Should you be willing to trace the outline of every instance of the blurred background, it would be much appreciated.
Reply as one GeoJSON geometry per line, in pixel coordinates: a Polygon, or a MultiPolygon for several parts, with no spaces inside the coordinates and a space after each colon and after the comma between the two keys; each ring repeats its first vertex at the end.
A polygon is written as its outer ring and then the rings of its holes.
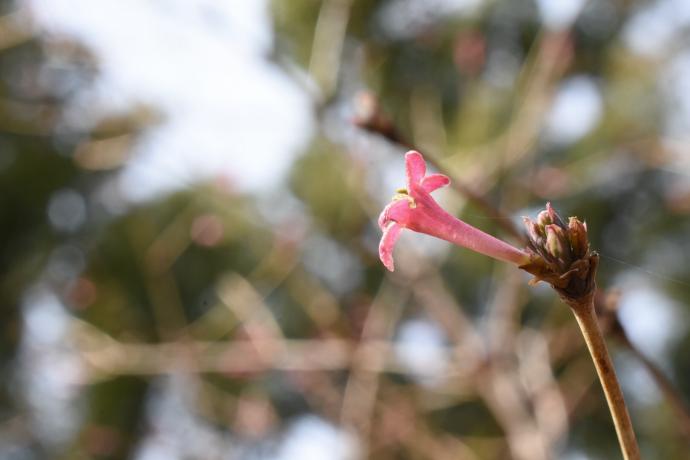
{"type": "Polygon", "coordinates": [[[570,313],[547,286],[528,287],[525,273],[421,234],[405,233],[396,249],[397,272],[388,274],[378,260],[376,215],[404,183],[403,152],[414,145],[457,185],[435,194],[445,207],[471,224],[519,246],[521,215],[533,216],[550,200],[563,215],[586,219],[593,247],[600,251],[599,298],[602,316],[645,459],[690,459],[690,420],[684,407],[690,391],[690,1],[673,0],[0,0],[0,459],[466,459],[620,459],[613,427],[593,368],[570,313]]]}

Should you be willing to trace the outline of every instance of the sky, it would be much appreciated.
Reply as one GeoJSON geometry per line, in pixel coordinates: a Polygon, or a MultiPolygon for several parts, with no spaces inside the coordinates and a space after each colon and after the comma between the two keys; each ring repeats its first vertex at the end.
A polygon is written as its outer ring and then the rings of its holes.
{"type": "MultiPolygon", "coordinates": [[[[73,102],[66,120],[79,127],[142,102],[153,107],[163,115],[160,124],[146,131],[135,147],[133,157],[110,190],[116,189],[127,200],[140,201],[205,178],[222,176],[238,190],[254,192],[274,189],[282,180],[289,165],[310,140],[315,128],[312,102],[306,90],[268,58],[273,39],[267,0],[238,1],[194,0],[20,0],[31,11],[37,29],[47,36],[67,36],[85,43],[99,59],[99,75],[94,85],[85,88],[73,102]]],[[[548,118],[546,135],[560,143],[572,143],[596,127],[604,106],[598,83],[587,76],[576,76],[562,83],[548,118]]],[[[660,0],[636,11],[621,37],[627,47],[643,55],[664,52],[690,21],[690,3],[682,0],[660,0]]],[[[482,6],[482,0],[397,0],[381,11],[380,20],[395,36],[441,14],[456,12],[472,16],[482,6]]],[[[666,91],[678,99],[675,116],[669,116],[668,135],[677,139],[690,125],[690,98],[685,88],[690,72],[687,56],[682,55],[669,64],[666,91]]],[[[586,5],[582,0],[538,0],[536,5],[546,27],[558,30],[573,21],[586,5]]]]}
{"type": "Polygon", "coordinates": [[[109,113],[116,113],[138,103],[152,106],[162,114],[163,122],[146,132],[135,148],[133,158],[118,179],[118,189],[129,200],[142,200],[204,178],[223,176],[236,188],[243,191],[270,190],[281,180],[289,164],[311,136],[313,124],[310,102],[306,93],[276,65],[267,59],[272,40],[268,7],[265,0],[219,2],[212,0],[24,0],[35,18],[37,29],[47,36],[66,36],[83,42],[99,59],[99,75],[92,87],[85,88],[73,102],[67,119],[79,127],[109,113]]]}

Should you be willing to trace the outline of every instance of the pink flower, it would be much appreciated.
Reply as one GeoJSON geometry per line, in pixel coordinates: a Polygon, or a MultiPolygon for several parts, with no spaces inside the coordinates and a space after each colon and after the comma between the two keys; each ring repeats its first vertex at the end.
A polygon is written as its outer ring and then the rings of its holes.
{"type": "Polygon", "coordinates": [[[530,255],[469,225],[447,213],[431,196],[431,192],[450,183],[449,177],[437,173],[426,177],[426,164],[421,154],[415,151],[411,151],[406,154],[406,189],[399,191],[381,213],[378,222],[383,233],[379,246],[379,255],[382,262],[390,271],[394,271],[393,252],[394,246],[404,228],[434,236],[494,258],[521,266],[530,261],[530,255]]]}

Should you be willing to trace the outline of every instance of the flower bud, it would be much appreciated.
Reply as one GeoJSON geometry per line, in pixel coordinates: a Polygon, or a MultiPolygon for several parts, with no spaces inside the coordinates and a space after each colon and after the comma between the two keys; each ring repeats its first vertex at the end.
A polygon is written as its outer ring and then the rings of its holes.
{"type": "Polygon", "coordinates": [[[546,210],[550,219],[553,224],[557,225],[563,229],[566,229],[566,226],[564,222],[552,206],[550,202],[547,202],[546,206],[546,210]]]}
{"type": "Polygon", "coordinates": [[[571,261],[571,256],[570,245],[566,233],[562,228],[555,224],[546,225],[546,247],[549,253],[561,262],[566,267],[570,265],[571,261]]]}
{"type": "Polygon", "coordinates": [[[588,253],[589,247],[586,225],[575,217],[570,217],[568,225],[570,245],[573,252],[573,256],[577,259],[584,257],[588,253]]]}
{"type": "Polygon", "coordinates": [[[529,238],[534,244],[539,245],[543,244],[545,237],[543,226],[541,226],[529,218],[527,217],[523,217],[523,220],[528,233],[529,238]]]}
{"type": "Polygon", "coordinates": [[[598,262],[598,255],[590,250],[587,235],[587,225],[574,217],[569,218],[567,226],[548,202],[545,210],[539,213],[536,222],[526,217],[524,220],[529,239],[526,250],[530,255],[530,262],[519,267],[535,276],[532,283],[544,281],[552,285],[563,296],[570,298],[580,298],[593,293],[596,286],[594,279],[598,262]]]}
{"type": "Polygon", "coordinates": [[[537,219],[537,224],[542,227],[542,229],[547,225],[553,224],[554,223],[551,218],[548,211],[544,210],[538,214],[537,219]]]}

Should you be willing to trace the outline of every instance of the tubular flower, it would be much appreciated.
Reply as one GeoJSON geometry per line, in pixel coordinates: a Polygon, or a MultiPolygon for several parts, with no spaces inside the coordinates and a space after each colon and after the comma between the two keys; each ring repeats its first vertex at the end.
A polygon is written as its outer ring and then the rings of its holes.
{"type": "Polygon", "coordinates": [[[426,164],[421,154],[415,151],[410,151],[405,155],[406,175],[406,188],[399,191],[381,213],[378,222],[383,233],[379,246],[379,255],[382,262],[390,271],[394,271],[393,249],[396,242],[404,228],[439,238],[499,260],[512,263],[519,266],[526,264],[531,260],[529,254],[487,234],[447,213],[429,194],[435,190],[449,184],[450,180],[447,176],[439,174],[426,175],[426,164]]]}

